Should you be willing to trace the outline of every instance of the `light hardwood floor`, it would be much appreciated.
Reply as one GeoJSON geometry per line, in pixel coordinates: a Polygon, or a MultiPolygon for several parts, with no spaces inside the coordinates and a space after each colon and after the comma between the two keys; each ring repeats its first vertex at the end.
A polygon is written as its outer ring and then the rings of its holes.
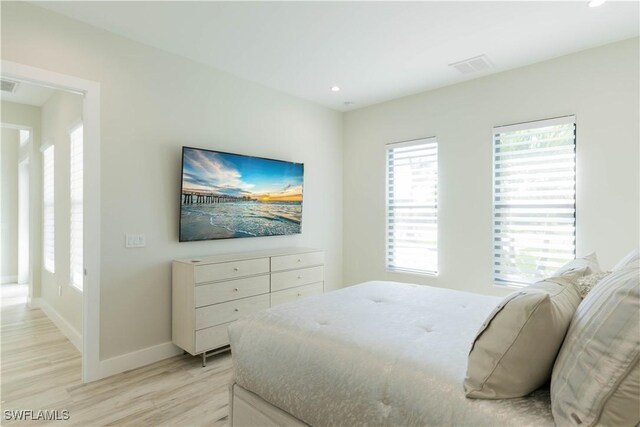
{"type": "Polygon", "coordinates": [[[1,425],[56,425],[93,426],[116,425],[139,426],[209,426],[228,425],[228,387],[231,377],[231,358],[229,353],[211,357],[206,368],[202,368],[200,359],[189,355],[170,358],[151,365],[88,384],[82,384],[80,377],[81,358],[79,352],[60,332],[41,310],[26,308],[26,287],[15,285],[2,285],[0,387],[2,411],[0,421],[1,425]],[[41,421],[19,422],[5,420],[5,410],[69,410],[69,421],[45,422],[41,421]]]}

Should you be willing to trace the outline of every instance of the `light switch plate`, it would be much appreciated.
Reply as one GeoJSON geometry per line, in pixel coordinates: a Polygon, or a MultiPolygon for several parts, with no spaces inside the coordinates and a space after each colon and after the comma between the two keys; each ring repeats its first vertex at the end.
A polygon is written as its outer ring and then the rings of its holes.
{"type": "Polygon", "coordinates": [[[125,234],[125,247],[128,248],[134,248],[145,247],[146,245],[146,239],[144,234],[125,234]]]}

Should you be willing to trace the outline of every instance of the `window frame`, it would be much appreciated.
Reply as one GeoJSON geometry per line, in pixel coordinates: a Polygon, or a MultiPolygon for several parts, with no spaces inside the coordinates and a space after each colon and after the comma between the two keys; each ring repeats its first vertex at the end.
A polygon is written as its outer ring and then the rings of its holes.
{"type": "Polygon", "coordinates": [[[51,144],[44,144],[41,150],[43,156],[42,171],[42,180],[43,184],[42,191],[42,216],[43,220],[42,224],[42,263],[44,270],[55,275],[56,243],[55,210],[55,145],[51,144]],[[52,223],[52,235],[51,242],[47,243],[47,223],[46,216],[48,206],[51,211],[52,223]],[[47,161],[51,161],[51,179],[47,185],[47,161]],[[51,191],[50,202],[47,196],[47,190],[50,185],[51,191]],[[49,245],[51,250],[51,260],[48,256],[49,245]],[[50,153],[51,159],[47,160],[48,153],[50,153]]]}
{"type": "MultiPolygon", "coordinates": [[[[568,115],[530,121],[506,125],[494,126],[492,130],[491,154],[492,158],[492,205],[491,228],[491,268],[493,285],[502,288],[507,287],[522,288],[530,285],[536,281],[528,282],[524,280],[520,282],[516,280],[503,280],[496,277],[496,242],[496,165],[496,135],[502,133],[520,130],[533,130],[541,128],[566,124],[573,124],[573,185],[573,258],[575,258],[577,250],[577,215],[578,209],[577,186],[578,169],[577,158],[577,123],[575,115],[568,115]]],[[[540,276],[536,280],[541,280],[545,278],[540,276]]]]}
{"type": "Polygon", "coordinates": [[[82,121],[79,121],[71,127],[68,132],[69,136],[69,285],[73,288],[81,292],[83,291],[84,281],[84,187],[84,130],[84,125],[82,121]],[[81,138],[80,142],[81,146],[80,154],[81,158],[81,166],[79,171],[81,188],[80,191],[80,210],[82,233],[81,239],[82,241],[80,251],[81,263],[80,280],[79,284],[75,279],[74,262],[74,245],[73,230],[74,206],[78,203],[74,203],[73,170],[74,164],[73,160],[74,152],[74,135],[76,131],[81,131],[81,138]]]}
{"type": "Polygon", "coordinates": [[[384,160],[385,162],[385,222],[384,231],[385,235],[384,256],[384,264],[386,272],[399,273],[437,277],[440,273],[439,240],[439,158],[439,144],[436,136],[430,136],[428,137],[420,138],[390,143],[385,144],[384,160]],[[430,144],[435,144],[436,181],[435,188],[435,224],[436,242],[435,255],[436,261],[434,270],[419,269],[395,266],[391,265],[389,256],[390,250],[390,213],[389,198],[391,187],[390,182],[389,151],[395,148],[409,147],[430,144]]]}
{"type": "Polygon", "coordinates": [[[30,129],[18,129],[19,135],[19,147],[23,147],[27,145],[31,141],[32,137],[32,130],[30,129]]]}

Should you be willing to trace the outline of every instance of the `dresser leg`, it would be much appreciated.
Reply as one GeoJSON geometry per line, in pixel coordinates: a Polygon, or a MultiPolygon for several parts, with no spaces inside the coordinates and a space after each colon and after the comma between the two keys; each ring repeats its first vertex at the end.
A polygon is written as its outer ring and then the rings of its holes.
{"type": "Polygon", "coordinates": [[[202,355],[202,367],[206,367],[206,352],[203,352],[202,355]]]}

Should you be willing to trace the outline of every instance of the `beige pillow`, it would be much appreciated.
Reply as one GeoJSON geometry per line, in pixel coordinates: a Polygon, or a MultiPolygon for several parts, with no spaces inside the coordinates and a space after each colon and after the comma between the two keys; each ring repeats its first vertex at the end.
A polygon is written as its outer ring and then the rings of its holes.
{"type": "Polygon", "coordinates": [[[553,364],[573,315],[581,299],[572,281],[579,272],[565,276],[548,279],[507,296],[489,316],[481,328],[472,346],[468,359],[468,367],[464,385],[466,396],[471,398],[500,399],[524,396],[542,386],[550,377],[553,364]]]}
{"type": "Polygon", "coordinates": [[[593,289],[585,298],[577,309],[563,345],[554,366],[551,384],[551,397],[552,411],[556,425],[591,426],[595,425],[614,426],[637,426],[640,422],[640,371],[638,365],[640,358],[640,268],[627,267],[613,272],[593,289]]]}

